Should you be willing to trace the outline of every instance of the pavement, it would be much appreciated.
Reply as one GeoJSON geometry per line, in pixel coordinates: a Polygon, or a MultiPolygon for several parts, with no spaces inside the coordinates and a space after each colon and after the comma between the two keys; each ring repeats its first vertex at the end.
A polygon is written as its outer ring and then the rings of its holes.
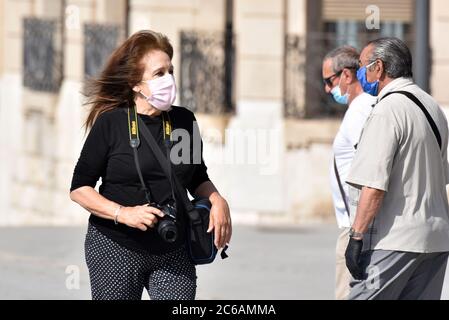
{"type": "MultiPolygon", "coordinates": [[[[307,299],[334,299],[334,250],[338,229],[333,225],[325,224],[283,228],[278,227],[266,228],[243,226],[235,226],[228,259],[224,260],[217,259],[212,265],[197,267],[198,279],[197,299],[221,299],[232,300],[255,299],[307,299]]],[[[85,227],[10,227],[0,229],[0,299],[90,299],[90,289],[87,269],[84,260],[84,245],[85,227]]],[[[449,284],[446,280],[442,296],[449,300],[449,284]]],[[[149,299],[145,291],[142,298],[149,299]]]]}

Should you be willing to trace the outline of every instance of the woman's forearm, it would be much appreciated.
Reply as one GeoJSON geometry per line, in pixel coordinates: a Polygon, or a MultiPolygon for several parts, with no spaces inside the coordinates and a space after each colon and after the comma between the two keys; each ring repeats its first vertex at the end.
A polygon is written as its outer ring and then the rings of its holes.
{"type": "Polygon", "coordinates": [[[95,215],[105,219],[114,220],[116,210],[120,205],[116,203],[107,199],[101,195],[93,188],[89,186],[84,186],[70,192],[70,199],[77,203],[91,213],[95,215]]]}
{"type": "Polygon", "coordinates": [[[217,198],[221,196],[218,191],[214,185],[211,181],[205,181],[197,187],[194,193],[196,197],[208,198],[211,203],[213,203],[217,198]]]}
{"type": "Polygon", "coordinates": [[[207,181],[200,184],[195,191],[195,195],[200,197],[204,197],[209,199],[212,205],[210,213],[210,218],[209,223],[208,232],[214,231],[215,240],[214,241],[217,248],[224,248],[230,241],[232,234],[232,224],[230,214],[229,206],[224,198],[220,195],[218,191],[214,185],[211,181],[207,181]]]}

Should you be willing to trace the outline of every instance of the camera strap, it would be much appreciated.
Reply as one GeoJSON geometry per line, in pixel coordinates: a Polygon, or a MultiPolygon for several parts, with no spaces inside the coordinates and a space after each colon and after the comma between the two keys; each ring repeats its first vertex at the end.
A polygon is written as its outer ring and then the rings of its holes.
{"type": "MultiPolygon", "coordinates": [[[[142,120],[138,117],[137,112],[135,106],[127,109],[128,113],[128,122],[130,145],[133,150],[134,157],[135,163],[139,178],[147,200],[150,205],[151,203],[151,193],[149,188],[147,187],[143,178],[138,155],[138,148],[140,145],[139,128],[140,124],[144,129],[148,130],[142,120]]],[[[163,124],[163,130],[164,144],[167,151],[167,155],[169,155],[171,144],[171,138],[172,127],[170,119],[168,115],[162,114],[163,124]]],[[[171,169],[170,165],[168,169],[169,171],[167,177],[168,177],[170,184],[173,202],[175,200],[174,192],[171,169]]],[[[148,132],[151,135],[152,134],[148,132]]]]}
{"type": "Polygon", "coordinates": [[[141,170],[140,163],[138,155],[138,148],[140,144],[138,125],[139,126],[137,119],[137,113],[135,107],[131,108],[128,108],[128,125],[129,131],[130,145],[133,150],[134,160],[138,175],[148,204],[151,204],[151,195],[150,190],[146,186],[141,170]]]}
{"type": "MultiPolygon", "coordinates": [[[[163,131],[163,135],[164,143],[166,151],[166,158],[170,160],[170,153],[172,145],[171,137],[172,129],[172,125],[170,117],[168,113],[169,112],[162,112],[163,131]]],[[[168,170],[168,174],[167,176],[169,180],[171,189],[172,197],[173,201],[175,201],[174,205],[176,205],[174,188],[173,183],[173,178],[171,162],[169,161],[167,168],[168,170]]]]}
{"type": "MultiPolygon", "coordinates": [[[[165,175],[169,178],[172,188],[173,198],[175,190],[184,206],[184,207],[189,218],[193,224],[198,223],[202,223],[201,217],[188,197],[186,190],[181,184],[176,174],[172,175],[172,164],[170,160],[170,153],[172,124],[168,114],[163,115],[163,130],[164,140],[167,151],[166,157],[162,152],[156,141],[140,117],[139,118],[135,112],[140,131],[140,132],[152,151],[155,157],[159,163],[165,175]]],[[[227,256],[226,252],[227,246],[221,251],[221,256],[224,260],[227,256]]]]}
{"type": "Polygon", "coordinates": [[[175,175],[172,175],[171,161],[169,159],[169,153],[170,151],[169,146],[171,143],[170,137],[172,128],[171,122],[170,122],[168,117],[163,116],[163,130],[164,140],[167,151],[167,156],[165,156],[154,138],[147,127],[145,125],[142,119],[138,117],[137,120],[140,127],[140,132],[142,136],[149,146],[162,169],[165,175],[169,178],[172,188],[172,195],[176,191],[186,209],[188,214],[196,211],[193,205],[190,201],[184,189],[175,175]]]}

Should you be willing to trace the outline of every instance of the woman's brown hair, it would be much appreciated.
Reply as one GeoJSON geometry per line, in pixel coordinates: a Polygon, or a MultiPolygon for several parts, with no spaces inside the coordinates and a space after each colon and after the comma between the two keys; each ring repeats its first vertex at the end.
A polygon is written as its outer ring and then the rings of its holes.
{"type": "Polygon", "coordinates": [[[144,66],[142,62],[143,57],[151,50],[160,50],[166,53],[172,60],[173,54],[173,49],[167,37],[163,34],[148,30],[142,30],[132,35],[112,53],[107,62],[99,77],[90,79],[86,83],[84,93],[86,100],[85,104],[91,106],[85,125],[86,130],[91,128],[98,116],[103,113],[121,106],[126,107],[134,104],[134,92],[132,89],[135,85],[141,82],[144,70],[144,66]]]}

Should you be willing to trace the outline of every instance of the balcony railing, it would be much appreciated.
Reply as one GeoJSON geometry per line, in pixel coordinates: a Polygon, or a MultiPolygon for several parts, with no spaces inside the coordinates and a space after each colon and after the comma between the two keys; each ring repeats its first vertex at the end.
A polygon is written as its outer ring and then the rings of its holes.
{"type": "Polygon", "coordinates": [[[214,114],[222,114],[232,110],[232,82],[232,74],[234,57],[233,44],[226,41],[232,41],[232,37],[225,38],[225,33],[219,32],[183,31],[181,34],[181,52],[180,95],[181,105],[188,107],[193,111],[214,114]]]}
{"type": "Polygon", "coordinates": [[[23,82],[25,87],[38,91],[53,92],[58,92],[61,83],[63,70],[62,63],[62,47],[61,26],[60,22],[56,20],[32,18],[25,18],[23,21],[24,28],[23,47],[23,82]]]}
{"type": "Polygon", "coordinates": [[[120,25],[89,24],[84,24],[84,71],[85,77],[90,77],[97,76],[101,70],[110,55],[116,47],[120,38],[120,25]]]}

